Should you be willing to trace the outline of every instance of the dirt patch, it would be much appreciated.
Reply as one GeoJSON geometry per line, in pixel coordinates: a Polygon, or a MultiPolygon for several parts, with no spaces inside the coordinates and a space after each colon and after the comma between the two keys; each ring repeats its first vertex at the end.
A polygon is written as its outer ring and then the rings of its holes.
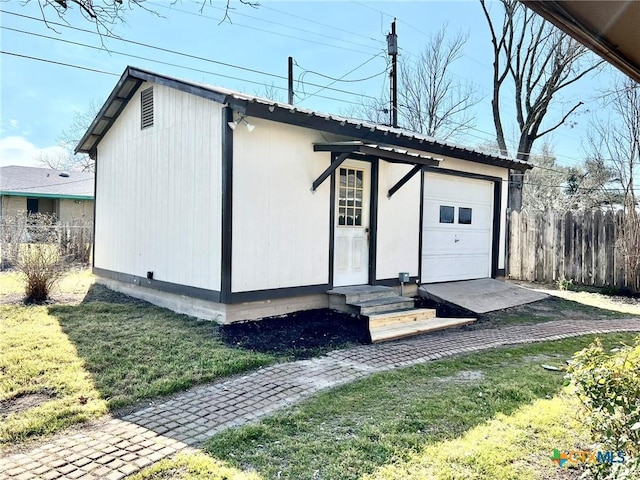
{"type": "Polygon", "coordinates": [[[294,313],[289,315],[221,326],[221,338],[227,345],[262,352],[289,355],[295,358],[308,358],[322,352],[354,345],[370,343],[367,321],[360,317],[325,309],[319,309],[294,313]]]}
{"type": "Polygon", "coordinates": [[[20,413],[31,408],[36,407],[55,398],[55,393],[42,391],[41,392],[21,394],[6,400],[0,401],[0,418],[3,419],[14,413],[20,413]]]}

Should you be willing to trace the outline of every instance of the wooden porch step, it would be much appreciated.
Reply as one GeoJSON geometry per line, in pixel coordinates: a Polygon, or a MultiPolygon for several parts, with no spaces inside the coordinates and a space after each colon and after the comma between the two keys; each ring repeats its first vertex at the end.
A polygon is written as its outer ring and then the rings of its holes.
{"type": "Polygon", "coordinates": [[[362,302],[377,299],[397,296],[394,289],[390,287],[377,285],[362,285],[360,286],[338,287],[326,292],[330,295],[330,299],[341,300],[343,304],[352,304],[358,302],[362,302]]]}
{"type": "Polygon", "coordinates": [[[378,328],[370,328],[372,342],[375,343],[403,338],[434,331],[450,328],[455,328],[470,324],[477,320],[473,318],[441,318],[440,317],[423,320],[402,324],[395,324],[378,328]]]}
{"type": "Polygon", "coordinates": [[[347,305],[356,311],[354,312],[364,316],[369,316],[385,312],[388,312],[413,309],[416,304],[412,298],[396,296],[389,297],[380,298],[358,302],[350,303],[347,305]]]}
{"type": "Polygon", "coordinates": [[[435,318],[437,314],[435,309],[411,309],[407,310],[403,310],[369,315],[369,329],[386,327],[401,324],[411,324],[409,323],[435,318]]]}

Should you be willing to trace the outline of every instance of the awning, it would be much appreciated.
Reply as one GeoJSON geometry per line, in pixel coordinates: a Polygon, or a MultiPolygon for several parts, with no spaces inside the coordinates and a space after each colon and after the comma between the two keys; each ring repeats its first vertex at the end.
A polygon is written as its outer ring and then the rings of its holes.
{"type": "Polygon", "coordinates": [[[428,166],[438,166],[441,159],[436,159],[432,157],[419,154],[400,149],[359,141],[347,141],[343,142],[314,143],[314,151],[319,152],[331,152],[339,154],[348,153],[350,158],[356,159],[369,157],[381,159],[389,162],[428,166]]]}
{"type": "Polygon", "coordinates": [[[421,171],[423,166],[438,166],[442,159],[436,159],[432,157],[419,154],[400,149],[359,141],[347,141],[343,142],[314,143],[314,151],[319,152],[330,152],[334,155],[331,165],[312,183],[312,191],[315,191],[347,158],[356,159],[381,159],[393,163],[399,163],[412,165],[415,167],[410,171],[389,190],[387,195],[390,197],[412,178],[416,174],[421,171]]]}

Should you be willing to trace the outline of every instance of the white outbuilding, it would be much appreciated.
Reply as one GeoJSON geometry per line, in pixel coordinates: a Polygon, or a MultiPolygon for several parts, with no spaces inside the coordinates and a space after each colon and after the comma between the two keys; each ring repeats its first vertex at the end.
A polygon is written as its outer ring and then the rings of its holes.
{"type": "Polygon", "coordinates": [[[525,171],[529,164],[457,146],[405,130],[329,115],[223,89],[128,67],[76,149],[96,159],[94,274],[107,286],[172,309],[225,323],[330,306],[328,291],[343,286],[399,286],[399,273],[407,271],[411,285],[493,277],[504,275],[506,204],[509,170],[525,171]]]}

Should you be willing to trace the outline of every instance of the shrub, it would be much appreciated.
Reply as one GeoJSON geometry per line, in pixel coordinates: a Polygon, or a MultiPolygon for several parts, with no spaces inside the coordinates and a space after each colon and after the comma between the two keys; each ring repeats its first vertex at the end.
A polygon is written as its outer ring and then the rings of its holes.
{"type": "Polygon", "coordinates": [[[640,478],[640,337],[633,346],[624,346],[609,353],[605,352],[601,344],[598,340],[575,355],[568,367],[568,375],[583,406],[582,416],[600,450],[619,452],[623,451],[626,455],[626,462],[617,464],[600,463],[590,466],[590,474],[597,479],[607,479],[640,478]]]}
{"type": "Polygon", "coordinates": [[[17,270],[26,276],[25,301],[28,303],[42,303],[48,299],[52,286],[58,281],[65,271],[63,259],[55,246],[48,244],[29,244],[24,246],[19,255],[16,265],[17,270]]]}
{"type": "Polygon", "coordinates": [[[555,283],[556,286],[558,290],[564,291],[569,290],[573,290],[574,288],[574,283],[572,279],[567,279],[563,277],[562,279],[558,279],[555,283]]]}

